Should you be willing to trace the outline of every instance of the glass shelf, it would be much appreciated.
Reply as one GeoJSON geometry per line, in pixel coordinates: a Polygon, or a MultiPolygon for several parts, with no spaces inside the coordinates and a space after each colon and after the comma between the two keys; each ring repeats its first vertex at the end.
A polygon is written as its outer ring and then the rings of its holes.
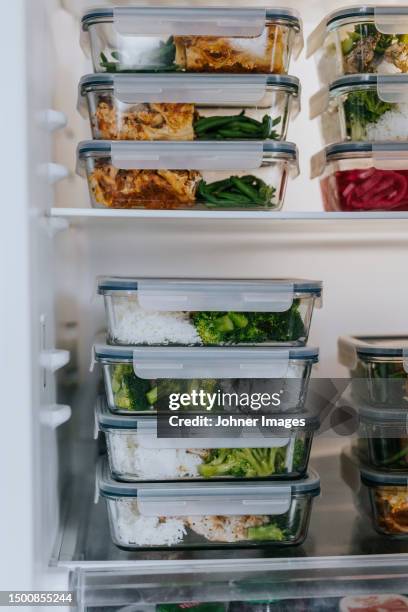
{"type": "Polygon", "coordinates": [[[339,457],[318,457],[312,462],[322,476],[322,496],[315,501],[308,538],[302,546],[291,549],[238,549],[227,551],[207,551],[135,553],[120,551],[111,542],[104,502],[93,503],[93,481],[82,477],[77,481],[72,495],[65,497],[72,500],[55,554],[54,564],[72,571],[72,580],[85,599],[96,605],[115,605],[139,602],[143,603],[196,601],[263,600],[274,598],[317,597],[332,597],[353,594],[388,592],[403,593],[408,583],[408,543],[392,541],[375,533],[368,519],[358,516],[354,506],[351,491],[341,479],[339,457]]]}

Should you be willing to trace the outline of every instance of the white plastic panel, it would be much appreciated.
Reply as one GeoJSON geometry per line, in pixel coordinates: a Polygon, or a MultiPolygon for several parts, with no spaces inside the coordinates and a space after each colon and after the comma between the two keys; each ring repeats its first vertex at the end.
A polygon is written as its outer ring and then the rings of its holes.
{"type": "Polygon", "coordinates": [[[215,144],[203,142],[197,143],[174,143],[114,141],[111,144],[111,155],[112,163],[116,168],[125,169],[190,169],[220,171],[225,170],[244,171],[261,167],[263,158],[263,147],[262,142],[245,142],[244,147],[237,144],[224,142],[215,144]]]}
{"type": "Polygon", "coordinates": [[[236,516],[260,514],[273,515],[285,513],[289,509],[291,500],[291,486],[273,486],[273,492],[269,493],[245,494],[245,487],[239,495],[234,495],[230,492],[224,495],[220,489],[217,494],[183,492],[169,495],[145,489],[138,491],[138,509],[143,516],[177,516],[190,515],[194,516],[213,515],[226,516],[231,515],[236,516]]]}
{"type": "Polygon", "coordinates": [[[133,355],[133,365],[135,374],[140,378],[149,380],[156,379],[191,379],[196,378],[200,379],[213,378],[223,379],[236,378],[257,379],[261,378],[280,379],[286,376],[289,360],[289,350],[278,348],[273,350],[273,356],[270,354],[264,357],[255,356],[251,357],[249,351],[245,354],[232,354],[227,357],[224,353],[214,353],[209,356],[189,355],[184,359],[172,357],[166,360],[165,353],[153,356],[150,350],[136,349],[133,355]]]}
{"type": "Polygon", "coordinates": [[[406,7],[396,6],[375,6],[374,11],[374,22],[377,30],[385,34],[408,34],[408,11],[406,7]]]}
{"type": "Polygon", "coordinates": [[[265,9],[241,9],[235,10],[231,13],[230,9],[186,9],[179,11],[162,7],[158,10],[154,8],[124,7],[113,7],[113,26],[118,34],[126,36],[154,36],[161,37],[189,35],[214,36],[251,37],[260,36],[265,28],[265,19],[266,13],[265,9]]]}
{"type": "Polygon", "coordinates": [[[138,284],[138,300],[142,309],[157,311],[224,311],[233,310],[243,312],[285,312],[291,307],[294,297],[294,287],[293,283],[283,281],[269,285],[252,283],[246,283],[224,284],[219,281],[201,283],[197,281],[194,285],[190,282],[172,282],[149,280],[140,280],[138,284]]]}

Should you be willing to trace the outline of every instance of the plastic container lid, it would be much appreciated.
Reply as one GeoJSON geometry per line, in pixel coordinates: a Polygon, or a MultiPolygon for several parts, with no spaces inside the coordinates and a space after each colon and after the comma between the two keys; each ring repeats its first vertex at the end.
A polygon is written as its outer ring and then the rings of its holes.
{"type": "Polygon", "coordinates": [[[253,347],[249,348],[227,347],[214,348],[210,347],[125,347],[102,344],[95,344],[93,360],[104,363],[133,363],[134,372],[139,378],[148,380],[165,379],[207,379],[211,378],[226,379],[267,379],[286,378],[290,361],[300,361],[313,364],[318,362],[319,351],[315,348],[304,347],[284,348],[253,347]]]}
{"type": "Polygon", "coordinates": [[[408,33],[408,7],[404,6],[373,6],[366,5],[350,7],[334,11],[324,18],[307,39],[307,57],[316,52],[323,44],[328,33],[337,29],[342,26],[349,24],[373,22],[379,32],[386,34],[404,34],[408,33]]]}
{"type": "MultiPolygon", "coordinates": [[[[157,416],[153,414],[145,414],[141,415],[130,412],[126,415],[113,413],[110,411],[104,396],[100,396],[97,400],[95,412],[96,420],[101,431],[112,429],[138,430],[142,433],[147,433],[157,435],[157,416]]],[[[229,438],[228,447],[248,447],[252,445],[255,447],[261,447],[276,446],[274,438],[264,436],[260,433],[259,435],[252,438],[229,438]],[[251,440],[255,441],[260,438],[264,444],[254,444],[251,440]],[[242,441],[249,440],[245,443],[242,441]]],[[[291,429],[287,429],[287,433],[294,430],[309,431],[316,431],[319,427],[319,418],[305,414],[304,413],[283,413],[271,413],[271,417],[282,418],[303,418],[306,422],[305,426],[295,426],[291,429]]],[[[205,448],[223,448],[223,445],[217,443],[217,438],[203,438],[203,444],[205,448]],[[214,442],[218,444],[213,445],[214,442]]],[[[197,438],[183,440],[183,447],[188,448],[194,447],[198,449],[197,438]]],[[[175,447],[181,447],[180,443],[182,440],[175,440],[175,447]]],[[[163,446],[167,448],[167,439],[162,439],[163,446]]]]}
{"type": "Polygon", "coordinates": [[[207,35],[230,36],[256,36],[261,34],[265,26],[269,22],[285,23],[300,31],[301,22],[297,11],[284,8],[218,8],[206,7],[196,8],[174,7],[132,7],[97,8],[87,10],[83,15],[81,21],[83,30],[87,31],[90,25],[97,23],[104,23],[111,22],[115,24],[119,32],[137,35],[151,36],[160,34],[169,35],[207,35]]]}
{"type": "Polygon", "coordinates": [[[127,483],[115,481],[111,476],[106,460],[98,463],[96,479],[96,489],[102,496],[129,497],[138,498],[138,510],[143,515],[158,516],[209,515],[283,514],[290,508],[292,495],[300,494],[319,495],[320,491],[320,478],[314,470],[309,468],[309,476],[298,480],[289,480],[284,483],[272,481],[240,484],[236,484],[230,481],[224,482],[200,482],[188,483],[184,482],[168,483],[127,483]]]}
{"type": "Polygon", "coordinates": [[[338,339],[338,352],[340,363],[352,370],[356,367],[358,358],[366,361],[377,360],[378,358],[402,361],[404,369],[408,374],[408,336],[345,336],[338,339]]]}
{"type": "Polygon", "coordinates": [[[279,161],[286,161],[291,163],[293,175],[298,175],[298,148],[294,143],[273,141],[185,141],[181,142],[167,141],[123,141],[92,140],[79,143],[77,150],[77,173],[84,176],[84,159],[89,157],[94,158],[106,157],[111,158],[112,165],[120,169],[165,169],[172,170],[189,169],[219,171],[227,170],[234,171],[245,171],[262,167],[265,157],[279,161]]]}
{"type": "Polygon", "coordinates": [[[408,489],[408,475],[396,472],[383,472],[375,470],[365,465],[360,464],[360,471],[361,481],[365,484],[371,486],[375,485],[398,486],[406,486],[408,489]]]}
{"type": "Polygon", "coordinates": [[[376,89],[379,99],[385,102],[397,104],[400,103],[408,103],[408,74],[388,75],[366,74],[354,74],[341,77],[332,82],[328,87],[324,87],[313,96],[310,101],[310,118],[315,118],[327,110],[331,100],[348,93],[363,90],[368,88],[372,89],[376,89]]]}
{"type": "Polygon", "coordinates": [[[300,82],[297,77],[283,75],[249,74],[245,75],[231,74],[216,74],[212,75],[200,74],[108,74],[101,73],[87,75],[81,78],[78,90],[78,111],[86,117],[86,110],[85,97],[87,93],[97,90],[113,90],[116,98],[121,101],[129,104],[154,102],[177,103],[189,103],[216,106],[228,105],[257,106],[262,100],[269,89],[283,90],[297,99],[299,107],[300,82]]]}
{"type": "Polygon", "coordinates": [[[104,294],[117,291],[138,292],[138,294],[150,285],[164,291],[169,288],[175,291],[184,289],[192,291],[214,291],[218,292],[225,288],[232,292],[237,293],[248,292],[251,294],[256,294],[261,291],[270,291],[279,294],[290,289],[294,293],[313,295],[320,297],[322,293],[322,282],[313,280],[291,278],[283,279],[239,280],[230,280],[224,279],[218,280],[198,279],[200,280],[186,279],[154,279],[119,277],[98,277],[98,294],[104,294]]]}
{"type": "Polygon", "coordinates": [[[311,178],[315,178],[322,175],[326,167],[327,162],[345,159],[370,157],[374,167],[384,168],[391,164],[391,168],[395,162],[408,161],[408,141],[392,142],[394,141],[382,141],[378,142],[347,142],[332,144],[327,146],[321,151],[313,156],[311,160],[311,178]]]}
{"type": "MultiPolygon", "coordinates": [[[[157,416],[150,414],[139,415],[130,413],[125,415],[121,415],[110,412],[105,397],[98,397],[95,412],[95,423],[94,438],[98,438],[98,431],[109,432],[138,434],[138,443],[140,447],[157,450],[174,449],[187,449],[246,448],[274,448],[287,446],[299,431],[309,433],[316,431],[320,425],[318,417],[307,415],[301,415],[306,425],[289,428],[278,426],[266,436],[261,430],[254,430],[241,436],[213,437],[200,437],[195,435],[190,437],[183,437],[159,438],[157,434],[157,416]]],[[[300,419],[299,413],[271,413],[269,417],[284,420],[288,418],[300,419]]]]}

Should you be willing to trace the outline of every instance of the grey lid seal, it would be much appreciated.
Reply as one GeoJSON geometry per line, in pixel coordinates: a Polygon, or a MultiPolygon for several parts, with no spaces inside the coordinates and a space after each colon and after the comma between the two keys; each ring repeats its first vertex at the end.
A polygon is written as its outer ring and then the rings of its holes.
{"type": "Polygon", "coordinates": [[[244,497],[249,499],[253,496],[260,494],[274,496],[274,489],[278,492],[282,491],[282,486],[290,488],[291,494],[309,494],[315,496],[320,494],[320,478],[316,471],[310,468],[307,476],[303,479],[286,481],[248,482],[241,484],[236,484],[230,481],[222,482],[197,482],[153,483],[125,483],[114,480],[111,476],[106,459],[98,467],[98,481],[99,491],[102,496],[129,497],[138,497],[138,491],[142,492],[147,491],[159,494],[164,497],[171,497],[177,494],[189,494],[194,497],[203,494],[213,496],[215,502],[217,497],[228,493],[231,497],[236,496],[240,498],[244,497]]]}
{"type": "MultiPolygon", "coordinates": [[[[167,359],[170,355],[175,360],[182,358],[187,360],[189,356],[199,356],[210,360],[220,355],[224,355],[224,359],[228,360],[229,356],[234,359],[240,357],[263,358],[267,359],[274,356],[276,349],[269,347],[255,347],[245,348],[233,347],[143,347],[143,352],[149,351],[153,356],[165,355],[167,359]]],[[[104,362],[133,363],[137,351],[137,347],[133,347],[120,346],[97,343],[94,346],[94,357],[97,362],[104,362]]],[[[302,360],[317,363],[319,356],[319,348],[308,347],[287,347],[289,360],[302,360]]]]}

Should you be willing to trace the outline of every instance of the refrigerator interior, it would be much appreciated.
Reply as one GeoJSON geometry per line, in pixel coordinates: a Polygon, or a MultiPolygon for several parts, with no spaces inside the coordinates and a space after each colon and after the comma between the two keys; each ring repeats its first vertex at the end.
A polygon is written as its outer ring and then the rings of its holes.
{"type": "MultiPolygon", "coordinates": [[[[4,116],[11,116],[4,127],[12,144],[3,163],[15,185],[3,239],[13,257],[13,266],[5,265],[6,296],[3,302],[5,327],[3,374],[7,405],[13,407],[6,416],[6,425],[20,432],[17,450],[14,436],[7,437],[3,446],[4,466],[15,456],[16,469],[5,475],[11,507],[20,507],[19,515],[11,514],[4,523],[20,526],[3,537],[9,562],[1,578],[2,588],[76,588],[81,607],[138,603],[143,610],[158,602],[253,600],[315,596],[330,597],[346,593],[404,592],[408,571],[408,545],[377,536],[368,522],[357,515],[351,491],[340,474],[340,453],[350,439],[322,437],[315,442],[311,462],[321,474],[322,492],[314,507],[309,535],[304,545],[295,549],[217,552],[125,553],[111,543],[104,503],[94,504],[94,466],[100,447],[93,438],[94,406],[101,372],[89,372],[93,338],[104,326],[103,304],[94,294],[97,274],[154,277],[249,278],[299,277],[324,281],[323,308],[315,312],[309,345],[321,347],[318,377],[342,377],[348,374],[337,362],[337,337],[346,334],[399,334],[407,331],[408,291],[405,281],[408,214],[328,215],[322,212],[318,182],[309,180],[309,157],[322,147],[317,123],[308,120],[308,99],[319,87],[313,58],[307,60],[304,54],[291,65],[291,73],[300,77],[302,84],[302,112],[289,129],[289,139],[299,144],[302,174],[289,187],[282,213],[227,214],[137,212],[90,209],[85,181],[75,175],[75,151],[78,141],[89,138],[89,124],[76,113],[78,79],[93,68],[79,47],[79,16],[83,9],[104,3],[81,0],[16,0],[9,11],[4,43],[15,60],[4,68],[11,92],[2,103],[4,116]],[[61,114],[46,112],[48,108],[66,114],[66,127],[61,114]],[[10,240],[19,233],[17,244],[10,240]]],[[[293,0],[282,3],[300,10],[306,36],[326,12],[353,2],[293,0]]],[[[195,5],[185,1],[165,4],[195,5]]]]}

